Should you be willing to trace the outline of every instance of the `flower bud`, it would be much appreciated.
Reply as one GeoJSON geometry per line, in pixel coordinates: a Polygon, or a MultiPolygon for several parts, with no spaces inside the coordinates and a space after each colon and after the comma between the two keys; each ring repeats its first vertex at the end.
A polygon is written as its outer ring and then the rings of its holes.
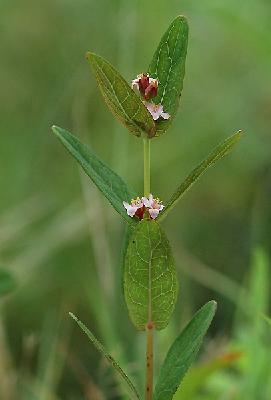
{"type": "Polygon", "coordinates": [[[151,78],[148,74],[141,73],[143,74],[138,75],[137,78],[132,81],[132,89],[137,88],[139,91],[141,95],[145,100],[149,100],[157,96],[158,86],[158,81],[159,80],[151,78]]]}

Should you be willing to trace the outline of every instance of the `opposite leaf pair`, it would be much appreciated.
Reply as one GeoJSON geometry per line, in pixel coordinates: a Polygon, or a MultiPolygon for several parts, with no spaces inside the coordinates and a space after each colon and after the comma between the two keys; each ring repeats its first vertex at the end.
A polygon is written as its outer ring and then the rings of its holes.
{"type": "MultiPolygon", "coordinates": [[[[87,58],[89,61],[104,99],[109,108],[124,125],[135,135],[151,138],[165,133],[176,114],[178,109],[185,71],[185,62],[187,50],[188,38],[188,24],[186,18],[182,16],[178,16],[172,23],[162,38],[147,71],[152,80],[156,80],[158,84],[158,91],[153,95],[154,84],[151,88],[145,87],[144,93],[140,90],[146,100],[152,99],[153,103],[145,104],[121,75],[110,63],[103,58],[91,52],[87,53],[87,58]]],[[[139,82],[133,81],[134,85],[139,82]]],[[[139,89],[142,89],[139,84],[139,89]]]]}
{"type": "MultiPolygon", "coordinates": [[[[136,224],[138,221],[128,215],[123,205],[123,201],[128,202],[133,198],[137,197],[136,193],[123,181],[123,179],[108,166],[94,153],[85,145],[80,142],[79,139],[64,129],[53,125],[52,130],[72,156],[74,157],[97,187],[108,200],[114,208],[123,218],[127,222],[132,225],[136,224]]],[[[160,222],[175,206],[182,197],[192,186],[208,168],[214,165],[218,161],[230,152],[243,135],[242,131],[239,131],[221,143],[199,164],[192,171],[177,188],[157,217],[160,222]]]]}
{"type": "MultiPolygon", "coordinates": [[[[53,127],[54,132],[68,150],[76,159],[88,175],[122,217],[128,222],[132,229],[132,236],[127,244],[123,282],[125,297],[130,317],[137,329],[143,330],[150,319],[157,330],[162,329],[167,326],[176,301],[178,287],[174,262],[169,243],[163,230],[155,221],[131,218],[123,206],[123,200],[127,200],[135,196],[122,179],[75,137],[61,128],[53,127]],[[151,315],[148,314],[152,303],[151,315]]],[[[156,218],[159,222],[173,208],[182,196],[207,169],[229,152],[241,136],[240,131],[219,145],[210,155],[193,170],[175,192],[156,218]]]]}

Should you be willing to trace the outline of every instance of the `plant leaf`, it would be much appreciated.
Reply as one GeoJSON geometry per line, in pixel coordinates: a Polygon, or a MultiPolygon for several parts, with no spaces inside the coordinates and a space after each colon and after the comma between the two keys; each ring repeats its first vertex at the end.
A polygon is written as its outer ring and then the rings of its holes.
{"type": "Polygon", "coordinates": [[[242,131],[238,131],[238,132],[231,136],[221,143],[210,153],[208,157],[204,160],[196,167],[193,170],[186,178],[173,194],[170,199],[165,206],[164,211],[158,215],[157,220],[161,220],[173,209],[176,204],[181,198],[192,186],[207,169],[215,164],[219,160],[225,156],[230,153],[230,152],[243,135],[242,131]]]}
{"type": "Polygon", "coordinates": [[[155,124],[150,114],[139,97],[120,74],[110,63],[103,58],[88,51],[87,56],[104,99],[109,108],[124,125],[134,134],[139,137],[142,135],[142,130],[150,138],[155,136],[155,124]]]}
{"type": "Polygon", "coordinates": [[[79,139],[74,136],[67,131],[57,126],[53,126],[52,129],[55,134],[70,153],[78,162],[97,187],[109,201],[115,209],[128,223],[133,224],[137,222],[134,219],[128,216],[122,204],[123,201],[130,201],[134,194],[128,187],[124,181],[112,170],[104,163],[85,145],[80,142],[79,139]]]}
{"type": "Polygon", "coordinates": [[[140,400],[140,397],[133,383],[132,382],[117,362],[105,349],[104,347],[88,328],[72,313],[70,312],[69,314],[77,323],[82,330],[88,337],[95,347],[108,361],[114,368],[120,376],[126,383],[130,389],[133,395],[136,399],[140,400]]]}
{"type": "Polygon", "coordinates": [[[125,258],[124,273],[124,293],[130,317],[132,321],[138,330],[144,330],[147,323],[151,321],[157,330],[161,330],[167,326],[175,305],[178,287],[174,260],[168,240],[165,234],[157,222],[153,220],[141,220],[135,227],[129,242],[125,258]]]}
{"type": "Polygon", "coordinates": [[[156,123],[157,135],[165,133],[175,116],[179,106],[180,98],[183,86],[183,82],[185,74],[185,65],[188,42],[188,22],[184,16],[178,16],[171,24],[163,36],[150,64],[149,69],[150,76],[158,79],[159,83],[158,88],[158,95],[153,99],[156,104],[160,103],[164,106],[164,111],[170,114],[169,120],[161,120],[156,123]]]}
{"type": "Polygon", "coordinates": [[[216,301],[210,301],[203,306],[194,316],[172,345],[162,366],[155,389],[153,400],[171,400],[174,394],[177,390],[188,369],[194,360],[198,352],[204,337],[214,316],[216,309],[216,301]]]}
{"type": "Polygon", "coordinates": [[[16,285],[15,281],[13,277],[7,270],[0,268],[0,296],[2,296],[7,294],[13,290],[15,289],[16,285]]]}

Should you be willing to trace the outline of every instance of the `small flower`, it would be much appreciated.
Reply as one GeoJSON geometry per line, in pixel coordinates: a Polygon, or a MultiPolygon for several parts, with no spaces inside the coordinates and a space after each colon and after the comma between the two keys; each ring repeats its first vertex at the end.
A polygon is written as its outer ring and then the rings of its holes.
{"type": "Polygon", "coordinates": [[[157,104],[145,102],[144,104],[152,116],[153,120],[157,120],[161,117],[166,120],[170,118],[170,116],[168,113],[164,112],[162,104],[157,104]]]}
{"type": "Polygon", "coordinates": [[[128,216],[133,217],[138,214],[140,210],[144,207],[142,200],[138,197],[136,199],[132,199],[131,204],[127,203],[128,202],[123,201],[123,206],[125,207],[128,216]]]}
{"type": "Polygon", "coordinates": [[[159,212],[163,210],[164,206],[161,201],[157,198],[154,199],[152,194],[150,194],[148,198],[146,197],[142,197],[142,201],[144,205],[147,209],[152,219],[156,219],[159,214],[159,212]]]}
{"type": "Polygon", "coordinates": [[[157,96],[158,86],[158,80],[150,77],[149,74],[146,74],[142,73],[138,75],[136,79],[132,80],[132,84],[131,85],[133,89],[137,89],[145,100],[149,100],[157,96]]]}

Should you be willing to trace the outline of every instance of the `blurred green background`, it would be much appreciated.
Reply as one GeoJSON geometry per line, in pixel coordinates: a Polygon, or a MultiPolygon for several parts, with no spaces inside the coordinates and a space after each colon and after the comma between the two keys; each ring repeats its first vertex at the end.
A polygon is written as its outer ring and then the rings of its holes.
{"type": "Polygon", "coordinates": [[[262,315],[270,315],[269,283],[270,279],[271,221],[271,141],[270,134],[271,112],[271,36],[270,32],[271,0],[238,2],[234,0],[169,1],[117,0],[0,0],[0,133],[0,277],[4,276],[0,304],[0,400],[115,400],[128,398],[126,392],[111,369],[68,316],[68,311],[74,312],[90,327],[142,389],[144,377],[144,334],[135,332],[128,318],[120,288],[121,249],[124,230],[124,224],[51,133],[50,126],[56,124],[74,132],[141,194],[142,190],[142,142],[128,133],[106,109],[85,59],[85,52],[90,49],[111,61],[129,81],[146,69],[162,34],[176,15],[185,14],[190,22],[190,38],[185,82],[179,115],[169,133],[152,144],[152,192],[165,201],[185,176],[215,145],[238,129],[242,129],[247,133],[233,153],[208,172],[175,209],[163,225],[172,242],[178,268],[181,290],[174,316],[168,328],[157,335],[157,369],[161,363],[171,342],[194,312],[210,298],[218,301],[218,311],[198,360],[184,382],[183,390],[175,396],[176,400],[266,400],[271,398],[271,327],[262,315]],[[12,274],[11,282],[5,275],[12,274]]]}

